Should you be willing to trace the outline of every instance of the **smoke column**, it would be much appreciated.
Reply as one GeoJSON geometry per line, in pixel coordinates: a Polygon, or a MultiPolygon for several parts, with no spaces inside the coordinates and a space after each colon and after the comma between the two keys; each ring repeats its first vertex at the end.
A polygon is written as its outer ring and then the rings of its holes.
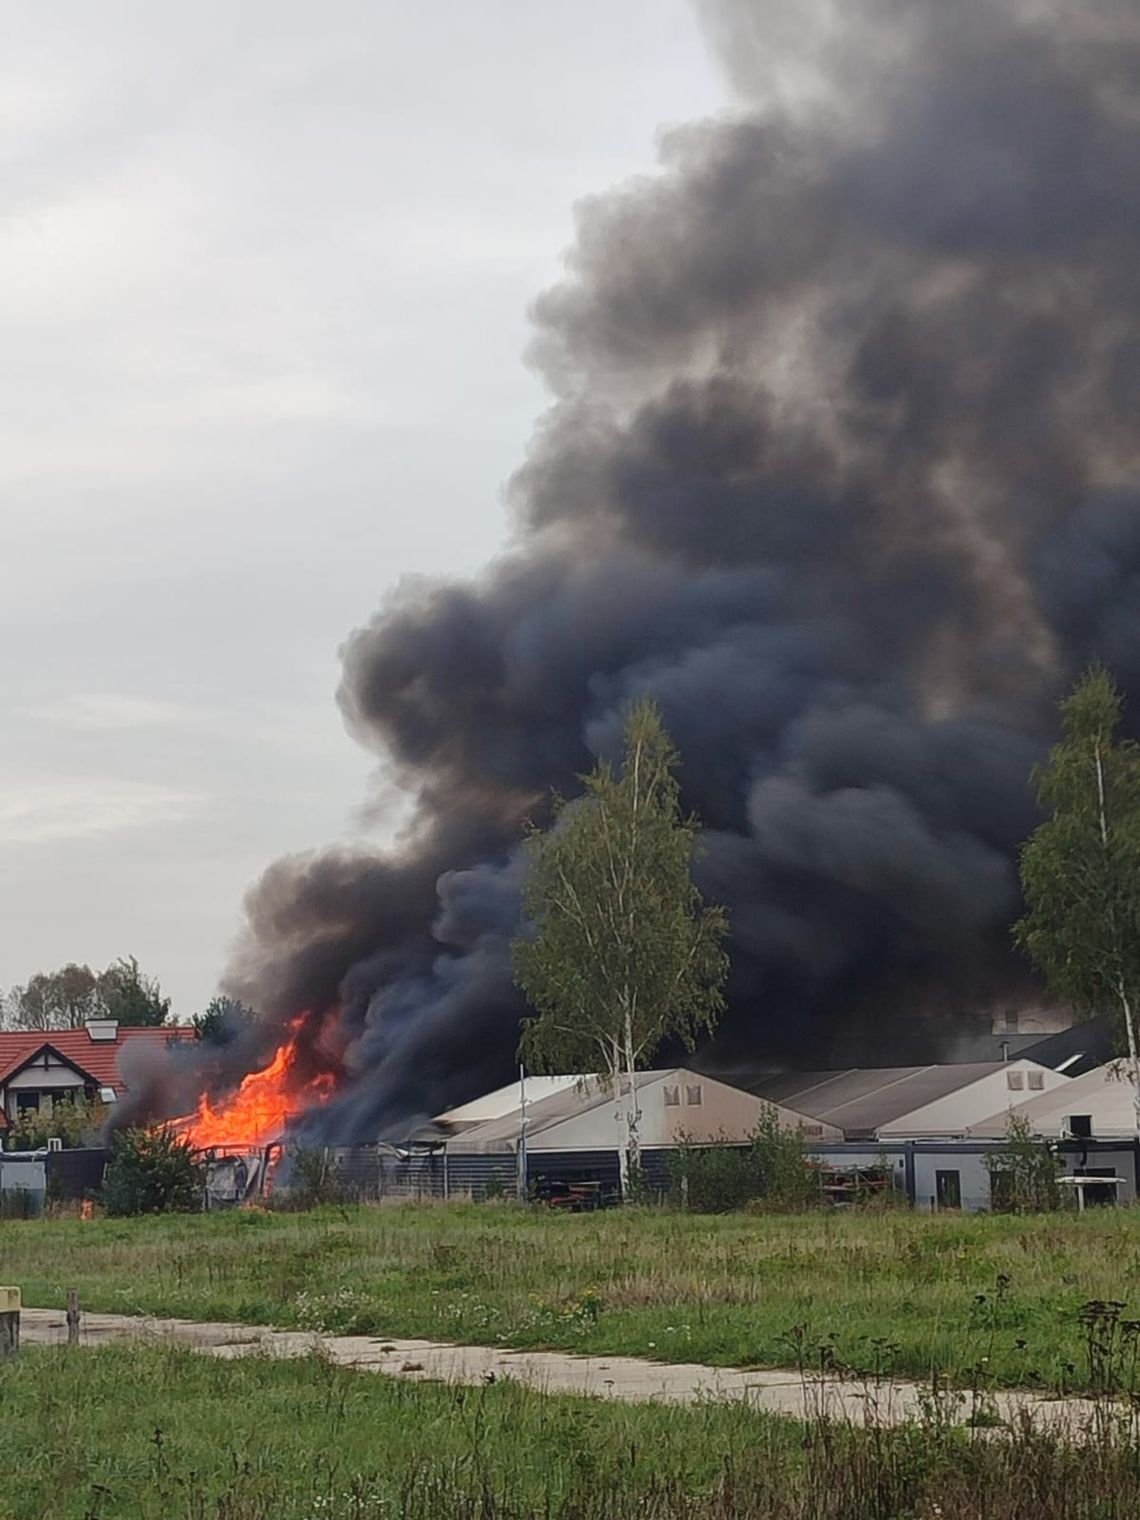
{"type": "Polygon", "coordinates": [[[658,173],[583,205],[565,280],[535,303],[533,354],[554,399],[512,484],[514,546],[474,583],[405,587],[347,641],[339,700],[349,727],[415,799],[414,823],[388,855],[334,853],[277,862],[250,892],[246,938],[228,983],[263,1012],[269,1037],[299,1011],[339,1008],[340,1096],[311,1120],[321,1139],[368,1140],[509,1077],[521,1005],[510,984],[507,948],[517,922],[520,824],[616,743],[624,703],[643,692],[657,699],[682,755],[685,801],[707,825],[698,884],[732,912],[732,975],[723,1049],[755,1064],[841,1055],[890,1062],[905,1045],[952,1034],[956,1012],[1027,988],[1007,941],[1017,906],[1016,847],[1035,822],[1026,773],[1056,732],[1055,700],[1092,654],[1106,658],[1124,687],[1140,688],[1140,12],[1133,1],[848,0],[832,5],[706,0],[701,15],[740,101],[735,111],[670,133],[658,173]]]}

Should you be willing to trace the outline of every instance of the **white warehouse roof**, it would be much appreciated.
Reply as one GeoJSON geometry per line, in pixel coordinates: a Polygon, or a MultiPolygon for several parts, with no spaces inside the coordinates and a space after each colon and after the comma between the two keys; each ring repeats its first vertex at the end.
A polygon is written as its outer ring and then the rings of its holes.
{"type": "MultiPolygon", "coordinates": [[[[457,1132],[516,1111],[520,1108],[520,1083],[516,1081],[470,1102],[449,1109],[436,1116],[433,1122],[442,1128],[457,1132]]],[[[589,1077],[577,1075],[528,1076],[525,1081],[526,1100],[528,1107],[547,1098],[589,1081],[589,1077]]]]}
{"type": "Polygon", "coordinates": [[[1113,1062],[1068,1080],[1062,1087],[1006,1108],[970,1126],[968,1135],[980,1138],[1001,1137],[1006,1133],[1011,1112],[1027,1120],[1036,1135],[1060,1139],[1066,1118],[1072,1115],[1088,1115],[1092,1119],[1092,1138],[1136,1137],[1134,1088],[1123,1063],[1113,1062]]]}
{"type": "MultiPolygon", "coordinates": [[[[640,1110],[640,1144],[645,1148],[667,1148],[687,1140],[698,1144],[747,1142],[754,1133],[767,1103],[754,1096],[711,1077],[681,1068],[636,1073],[636,1081],[640,1110]]],[[[527,1082],[527,1145],[529,1152],[614,1150],[620,1142],[616,1113],[618,1100],[604,1079],[568,1077],[563,1088],[536,1101],[531,1100],[531,1078],[527,1082]]],[[[447,1143],[449,1153],[496,1153],[516,1148],[521,1121],[518,1086],[514,1086],[514,1108],[484,1122],[466,1127],[447,1143]]],[[[827,1142],[843,1139],[839,1129],[801,1112],[773,1103],[782,1128],[801,1131],[807,1141],[827,1142]]],[[[443,1127],[452,1121],[446,1113],[436,1121],[443,1127]]]]}

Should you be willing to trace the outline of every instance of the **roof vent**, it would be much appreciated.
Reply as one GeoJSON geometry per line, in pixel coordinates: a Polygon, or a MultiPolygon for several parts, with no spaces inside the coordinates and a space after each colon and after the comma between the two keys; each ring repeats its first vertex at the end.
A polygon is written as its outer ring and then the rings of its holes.
{"type": "Polygon", "coordinates": [[[84,1022],[89,1038],[94,1042],[113,1042],[117,1041],[118,1021],[114,1019],[91,1019],[84,1022]]]}

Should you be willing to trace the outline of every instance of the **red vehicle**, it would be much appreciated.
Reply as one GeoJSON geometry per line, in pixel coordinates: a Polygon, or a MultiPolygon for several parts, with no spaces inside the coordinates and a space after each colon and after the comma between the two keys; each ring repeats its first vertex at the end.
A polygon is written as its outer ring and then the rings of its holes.
{"type": "Polygon", "coordinates": [[[602,1184],[598,1182],[581,1182],[549,1181],[541,1180],[537,1187],[537,1198],[551,1207],[574,1212],[592,1211],[604,1206],[608,1200],[604,1196],[602,1184]]]}

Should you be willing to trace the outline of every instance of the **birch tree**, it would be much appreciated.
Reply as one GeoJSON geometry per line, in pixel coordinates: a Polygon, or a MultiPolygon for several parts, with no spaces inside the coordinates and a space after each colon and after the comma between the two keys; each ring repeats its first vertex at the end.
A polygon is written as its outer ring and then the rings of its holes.
{"type": "Polygon", "coordinates": [[[1062,739],[1034,775],[1038,801],[1048,816],[1023,847],[1020,873],[1028,912],[1013,928],[1016,941],[1043,972],[1052,991],[1086,1015],[1111,1014],[1126,1046],[1140,1136],[1140,1072],[1135,1019],[1140,989],[1140,746],[1119,736],[1122,698],[1106,668],[1094,663],[1062,705],[1062,739]]]}
{"type": "Polygon", "coordinates": [[[514,978],[536,1012],[524,1024],[519,1055],[532,1071],[594,1070],[604,1075],[616,1099],[623,1197],[640,1168],[640,1110],[635,1075],[667,1036],[677,1037],[690,1049],[701,1030],[712,1030],[724,1003],[726,910],[705,906],[689,872],[700,832],[696,817],[682,815],[676,771],[678,757],[655,706],[646,699],[627,714],[620,770],[602,761],[583,781],[584,794],[570,803],[556,797],[551,828],[529,830],[525,843],[530,869],[523,899],[525,930],[513,947],[514,978]]]}

